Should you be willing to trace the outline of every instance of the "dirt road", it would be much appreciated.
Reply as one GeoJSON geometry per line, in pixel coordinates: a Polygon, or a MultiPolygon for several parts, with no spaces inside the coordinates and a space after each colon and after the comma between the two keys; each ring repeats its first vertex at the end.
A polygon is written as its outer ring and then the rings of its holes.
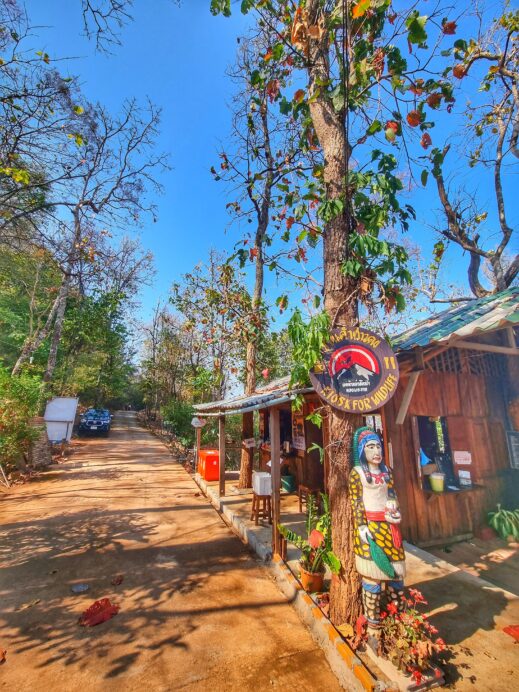
{"type": "Polygon", "coordinates": [[[328,690],[340,689],[322,654],[264,569],[248,552],[224,524],[182,468],[175,463],[159,441],[137,426],[134,413],[119,413],[109,439],[86,439],[69,461],[43,474],[40,479],[0,496],[0,649],[7,649],[7,662],[0,666],[0,688],[11,691],[170,690],[328,690]],[[78,626],[78,617],[94,600],[108,596],[120,605],[120,612],[111,620],[91,629],[78,626]],[[70,586],[83,582],[91,585],[87,594],[73,595],[70,586]],[[125,577],[118,587],[110,582],[119,573],[125,577]]]}

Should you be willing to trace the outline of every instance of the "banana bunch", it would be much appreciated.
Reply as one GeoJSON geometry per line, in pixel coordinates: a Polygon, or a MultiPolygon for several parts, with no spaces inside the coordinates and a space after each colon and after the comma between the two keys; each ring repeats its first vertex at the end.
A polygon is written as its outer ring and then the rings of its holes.
{"type": "Polygon", "coordinates": [[[488,512],[488,524],[497,532],[499,536],[505,540],[510,536],[519,541],[519,509],[513,510],[513,511],[501,509],[501,505],[497,504],[497,512],[488,512]]]}

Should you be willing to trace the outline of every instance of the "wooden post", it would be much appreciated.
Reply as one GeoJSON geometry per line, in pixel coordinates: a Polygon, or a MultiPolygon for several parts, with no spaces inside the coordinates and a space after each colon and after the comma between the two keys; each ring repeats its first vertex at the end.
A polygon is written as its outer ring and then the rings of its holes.
{"type": "Polygon", "coordinates": [[[195,472],[199,472],[200,453],[201,443],[201,428],[197,426],[196,431],[196,438],[195,461],[195,472]]]}
{"type": "Polygon", "coordinates": [[[219,496],[221,497],[225,496],[225,458],[226,454],[225,441],[225,417],[220,415],[219,420],[219,496]]]}
{"type": "Polygon", "coordinates": [[[272,507],[272,546],[274,555],[280,555],[281,549],[281,544],[278,526],[280,519],[280,447],[281,443],[280,436],[280,417],[278,408],[270,408],[270,436],[271,458],[272,507]]]}
{"type": "Polygon", "coordinates": [[[396,425],[402,425],[405,419],[417,382],[418,378],[422,371],[413,371],[410,375],[399,410],[396,419],[396,425]]]}

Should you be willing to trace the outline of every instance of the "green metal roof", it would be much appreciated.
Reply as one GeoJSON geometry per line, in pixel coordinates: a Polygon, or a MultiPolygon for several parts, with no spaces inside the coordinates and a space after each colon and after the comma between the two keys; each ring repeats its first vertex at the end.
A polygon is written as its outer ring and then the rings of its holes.
{"type": "Polygon", "coordinates": [[[404,351],[417,346],[425,347],[434,343],[445,343],[455,336],[461,339],[469,337],[477,333],[492,331],[508,325],[511,326],[519,324],[519,287],[513,287],[486,297],[465,302],[434,315],[418,323],[392,340],[395,350],[404,351]]]}

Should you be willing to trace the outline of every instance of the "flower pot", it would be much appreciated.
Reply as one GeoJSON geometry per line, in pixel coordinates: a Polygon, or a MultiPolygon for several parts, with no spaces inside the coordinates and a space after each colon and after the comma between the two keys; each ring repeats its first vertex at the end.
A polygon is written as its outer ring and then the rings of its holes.
{"type": "Polygon", "coordinates": [[[322,572],[313,573],[306,570],[300,565],[300,580],[303,587],[306,591],[310,593],[322,591],[323,587],[324,579],[324,573],[322,572]]]}

